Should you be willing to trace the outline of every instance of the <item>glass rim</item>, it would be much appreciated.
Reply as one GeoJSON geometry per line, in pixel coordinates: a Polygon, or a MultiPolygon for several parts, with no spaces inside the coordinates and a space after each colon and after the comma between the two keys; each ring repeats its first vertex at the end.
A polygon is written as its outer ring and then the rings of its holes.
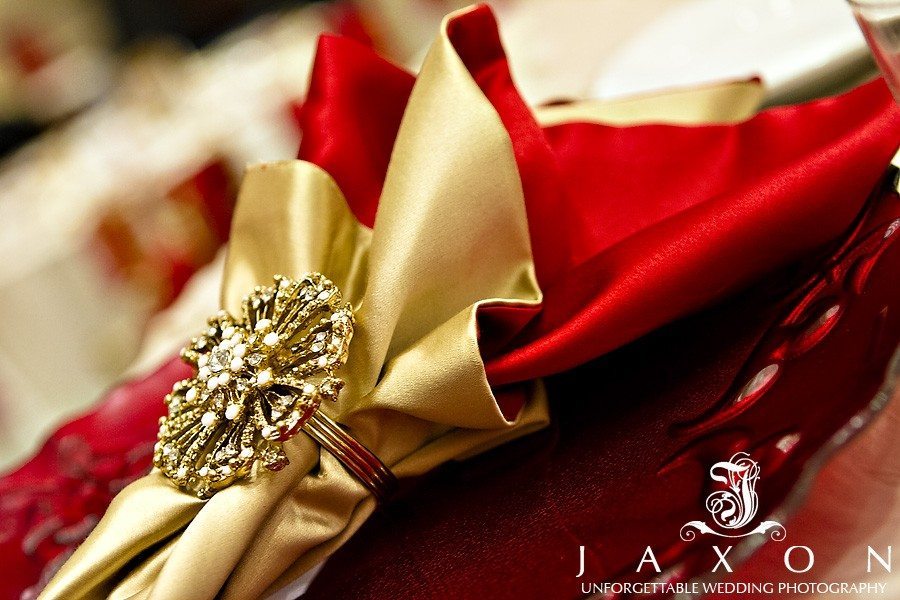
{"type": "MultiPolygon", "coordinates": [[[[900,401],[900,397],[895,398],[895,393],[900,391],[900,346],[898,346],[890,359],[881,385],[868,404],[848,419],[832,436],[816,449],[803,467],[781,503],[770,511],[765,518],[783,523],[787,522],[799,512],[809,497],[820,473],[862,433],[866,431],[882,414],[892,401],[900,401]]],[[[769,536],[756,536],[737,543],[734,549],[732,566],[743,565],[758,550],[770,540],[769,536]]],[[[688,581],[696,582],[721,581],[723,576],[718,573],[697,575],[688,581]]],[[[676,600],[689,600],[694,596],[682,595],[675,595],[676,600]]],[[[900,5],[900,0],[895,3],[900,5]]]]}

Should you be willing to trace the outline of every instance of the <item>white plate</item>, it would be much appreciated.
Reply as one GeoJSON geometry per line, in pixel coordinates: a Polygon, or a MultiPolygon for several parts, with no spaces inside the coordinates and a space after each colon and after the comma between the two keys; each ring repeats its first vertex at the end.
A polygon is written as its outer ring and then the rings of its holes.
{"type": "Polygon", "coordinates": [[[526,98],[533,103],[570,98],[616,98],[660,90],[759,76],[768,87],[767,102],[785,102],[833,92],[875,73],[868,49],[845,0],[558,0],[522,2],[493,2],[516,79],[526,98]]]}

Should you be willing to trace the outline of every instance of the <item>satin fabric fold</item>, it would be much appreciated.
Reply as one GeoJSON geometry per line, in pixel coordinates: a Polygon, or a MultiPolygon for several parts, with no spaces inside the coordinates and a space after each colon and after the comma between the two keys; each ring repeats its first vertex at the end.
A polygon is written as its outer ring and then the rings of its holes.
{"type": "MultiPolygon", "coordinates": [[[[63,427],[44,447],[37,457],[15,473],[0,481],[0,489],[31,490],[49,485],[55,491],[51,498],[41,494],[41,504],[50,500],[64,507],[65,517],[60,527],[75,526],[84,519],[102,515],[113,493],[100,484],[88,508],[81,507],[71,495],[72,481],[58,451],[64,441],[76,436],[101,457],[111,453],[120,461],[126,460],[135,474],[148,467],[146,456],[136,452],[152,439],[156,420],[165,409],[159,400],[173,383],[187,375],[188,367],[175,358],[145,378],[122,385],[88,417],[63,427]],[[114,448],[107,442],[115,440],[114,448]]],[[[609,111],[593,103],[567,105],[568,114],[589,120],[614,114],[637,123],[661,120],[665,122],[740,120],[757,106],[761,87],[758,82],[738,82],[691,91],[685,90],[627,101],[616,101],[609,111]]],[[[130,371],[140,377],[169,357],[188,331],[217,309],[216,296],[221,287],[222,260],[193,280],[177,304],[154,321],[139,359],[130,371]]],[[[20,548],[29,529],[23,518],[22,529],[0,545],[0,553],[18,576],[4,581],[0,597],[18,597],[23,589],[53,570],[62,546],[42,547],[40,557],[22,555],[20,548]]],[[[359,228],[346,220],[346,211],[338,201],[322,215],[310,240],[323,231],[339,236],[371,236],[370,227],[359,228]]],[[[120,585],[117,591],[122,596],[138,594],[160,569],[168,553],[164,546],[144,560],[131,578],[132,586],[120,585]]],[[[362,65],[357,75],[369,82],[361,85],[345,73],[334,82],[346,81],[350,99],[380,88],[379,70],[362,65]]],[[[505,386],[494,391],[503,412],[515,413],[525,398],[519,386],[505,386]]],[[[398,110],[389,119],[382,115],[371,121],[371,127],[359,130],[360,135],[385,128],[395,138],[403,110],[398,110]]],[[[303,239],[275,239],[267,229],[269,246],[307,244],[304,256],[330,246],[332,240],[316,237],[323,245],[313,244],[303,239]]],[[[262,203],[256,209],[267,210],[269,219],[302,218],[297,210],[283,204],[262,203]]],[[[293,176],[281,178],[285,188],[296,185],[332,187],[334,181],[325,177],[302,178],[293,176]]],[[[339,47],[339,52],[352,55],[359,49],[356,43],[338,38],[323,41],[322,49],[339,47]]],[[[406,73],[398,71],[403,97],[402,109],[414,81],[406,73]]],[[[317,203],[312,198],[331,197],[331,193],[311,192],[297,200],[309,203],[309,210],[316,210],[317,203]]],[[[339,114],[344,107],[328,92],[323,107],[339,114]]],[[[263,245],[253,251],[253,264],[265,264],[268,254],[263,245]]],[[[374,172],[383,180],[390,157],[384,153],[374,172]]],[[[359,242],[356,261],[367,260],[368,241],[359,242]]],[[[355,291],[365,284],[342,274],[344,285],[355,291]]],[[[336,69],[345,67],[346,58],[322,57],[336,69]]],[[[484,449],[498,442],[492,431],[485,431],[484,449]]],[[[234,229],[257,226],[252,218],[244,223],[242,213],[234,229]]],[[[479,341],[481,349],[495,342],[482,334],[479,341]]],[[[374,214],[354,217],[361,222],[374,223],[374,214]]],[[[250,264],[238,269],[236,261],[231,269],[235,272],[253,268],[250,264]]],[[[459,459],[483,450],[477,445],[459,459]]],[[[16,511],[36,506],[34,498],[16,511]]],[[[323,141],[309,144],[321,149],[327,146],[323,141]]],[[[331,263],[328,268],[336,270],[344,264],[331,263]]],[[[313,90],[313,105],[321,90],[313,90]]],[[[231,285],[242,286],[236,275],[231,285]]],[[[270,556],[263,546],[261,557],[270,556]]],[[[340,155],[342,148],[328,150],[340,155]]],[[[380,59],[367,55],[376,64],[380,59]]],[[[251,272],[245,282],[254,279],[251,272]]],[[[539,119],[543,109],[536,109],[539,119]]],[[[414,470],[425,470],[423,464],[414,470]]]]}
{"type": "Polygon", "coordinates": [[[815,550],[814,578],[825,581],[858,581],[886,576],[878,564],[865,576],[867,544],[882,552],[893,542],[896,551],[899,530],[884,520],[898,489],[887,484],[900,457],[897,396],[873,424],[860,431],[871,403],[886,402],[885,373],[900,340],[900,286],[896,285],[900,262],[900,197],[889,187],[897,173],[889,173],[837,250],[819,261],[769,274],[763,282],[707,310],[674,323],[579,368],[545,380],[555,419],[550,429],[462,464],[444,466],[397,503],[378,514],[325,564],[307,591],[304,599],[419,600],[423,598],[500,599],[584,598],[582,584],[637,581],[676,582],[707,578],[718,560],[712,546],[723,540],[705,535],[686,543],[679,534],[685,521],[708,518],[709,467],[740,450],[760,463],[757,522],[774,518],[786,527],[787,539],[767,544],[747,560],[737,544],[728,560],[735,573],[722,575],[735,582],[809,581],[810,573],[792,574],[784,568],[785,549],[805,544],[815,550]],[[835,461],[842,478],[808,490],[808,479],[848,433],[846,427],[868,439],[867,452],[841,445],[835,461]],[[649,545],[663,570],[661,576],[647,565],[635,572],[649,545]],[[585,574],[579,578],[579,546],[585,546],[585,574]],[[855,490],[836,497],[828,495],[842,487],[855,490]],[[776,364],[775,378],[761,378],[776,364]]]}
{"type": "MultiPolygon", "coordinates": [[[[259,165],[246,174],[239,200],[223,279],[223,307],[231,309],[250,286],[267,282],[276,272],[294,277],[315,269],[333,278],[356,309],[357,327],[345,375],[349,383],[338,406],[321,408],[343,423],[401,477],[420,474],[451,458],[468,455],[546,425],[548,418],[541,384],[534,382],[518,388],[517,412],[505,416],[488,385],[479,351],[475,312],[483,304],[536,305],[541,297],[534,275],[522,193],[509,138],[496,113],[471,78],[445,35],[439,37],[429,54],[403,116],[381,197],[377,219],[371,232],[354,222],[338,187],[325,171],[305,161],[259,165]]],[[[277,590],[320,561],[351,535],[374,509],[374,499],[336,460],[301,434],[284,445],[292,464],[278,474],[256,469],[246,481],[227,488],[205,503],[179,492],[157,470],[125,489],[92,534],[45,589],[42,598],[259,598],[277,590]]]]}
{"type": "Polygon", "coordinates": [[[535,108],[535,118],[542,128],[574,122],[594,123],[616,126],[625,126],[637,124],[651,124],[691,125],[737,123],[749,119],[758,111],[765,97],[765,88],[760,80],[752,79],[747,81],[737,81],[686,89],[681,89],[608,101],[593,100],[554,104],[535,108]]]}
{"type": "MultiPolygon", "coordinates": [[[[847,229],[895,151],[900,134],[900,112],[882,79],[876,80],[845,94],[793,106],[771,108],[744,121],[687,127],[674,125],[661,115],[653,122],[623,128],[586,115],[543,127],[516,90],[490,9],[480,5],[449,26],[448,34],[474,79],[496,109],[510,135],[522,181],[537,277],[544,295],[541,308],[486,307],[479,311],[479,325],[486,343],[482,348],[489,379],[495,386],[564,371],[617,348],[673,320],[691,314],[749,286],[773,270],[816,254],[847,229]]],[[[302,118],[304,133],[299,155],[333,173],[354,212],[365,223],[365,215],[375,215],[381,182],[378,165],[394,144],[390,126],[413,78],[359,44],[326,35],[321,41],[302,118]],[[348,94],[359,81],[383,81],[363,97],[348,94]],[[374,120],[383,124],[377,130],[366,125],[374,120]]]]}
{"type": "MultiPolygon", "coordinates": [[[[515,91],[489,10],[477,8],[448,23],[417,83],[359,47],[346,48],[342,59],[357,63],[353,70],[334,62],[325,76],[319,63],[304,112],[305,135],[300,157],[319,165],[274,165],[256,188],[244,186],[236,220],[245,205],[271,203],[277,190],[313,189],[326,207],[340,203],[333,194],[342,193],[351,212],[363,225],[374,226],[367,250],[354,249],[339,262],[365,270],[367,275],[341,274],[368,329],[354,342],[348,371],[358,377],[335,413],[402,476],[421,472],[446,459],[470,454],[545,423],[539,388],[528,403],[515,387],[492,396],[488,384],[510,384],[579,364],[733,292],[768,271],[819,249],[847,226],[896,142],[898,117],[880,81],[833,100],[771,111],[741,124],[685,128],[657,125],[621,128],[593,123],[566,123],[543,129],[515,91]],[[426,218],[442,219],[415,248],[427,251],[407,268],[375,264],[374,257],[392,254],[378,246],[380,232],[402,227],[418,235],[426,218]],[[438,359],[445,348],[456,348],[453,368],[426,371],[437,390],[487,392],[486,400],[436,396],[426,406],[403,384],[416,365],[438,359]],[[367,95],[332,104],[329,89],[354,89],[334,80],[354,72],[384,83],[367,87],[367,95]],[[454,299],[415,290],[445,289],[428,281],[437,277],[479,294],[454,299]],[[483,258],[508,260],[505,275],[485,283],[476,267],[483,258]],[[440,76],[459,84],[445,94],[452,104],[425,95],[440,76]],[[457,260],[446,260],[457,234],[469,245],[478,230],[483,236],[457,260]],[[414,192],[416,203],[399,217],[390,192],[414,192]],[[434,316],[406,323],[416,307],[434,303],[434,316]],[[416,282],[372,284],[372,272],[416,282]],[[414,185],[418,175],[441,191],[425,194],[414,185]],[[416,149],[414,165],[402,164],[403,148],[416,149]],[[455,153],[467,157],[448,168],[439,161],[455,153]],[[445,400],[473,410],[440,411],[445,400]],[[459,213],[442,210],[440,201],[457,203],[459,213]],[[515,191],[488,184],[515,180],[515,191]],[[373,306],[369,300],[405,303],[401,306],[373,306]],[[386,360],[383,378],[373,364],[386,360]],[[409,434],[394,440],[391,427],[409,434]],[[466,216],[463,225],[445,218],[466,216]],[[469,152],[484,143],[484,154],[469,152]]],[[[293,461],[283,490],[267,472],[226,491],[218,502],[180,508],[168,523],[145,524],[140,509],[127,503],[130,487],[105,520],[123,525],[97,529],[106,536],[124,536],[133,543],[93,535],[47,588],[46,597],[207,597],[253,597],[275,591],[344,542],[372,509],[361,488],[325,453],[316,476],[305,476],[317,457],[304,438],[289,448],[293,461]],[[182,511],[199,513],[185,529],[180,522],[182,511]],[[229,546],[212,565],[208,553],[223,544],[229,546]],[[272,486],[262,499],[245,490],[272,486]]],[[[283,266],[276,257],[264,268],[228,263],[228,281],[252,282],[283,266]]],[[[324,222],[357,242],[366,237],[339,213],[324,222]]],[[[304,267],[304,251],[323,259],[301,241],[284,269],[304,267]]],[[[410,240],[402,240],[397,256],[410,251],[410,240]]],[[[133,488],[153,487],[153,474],[133,488]]]]}

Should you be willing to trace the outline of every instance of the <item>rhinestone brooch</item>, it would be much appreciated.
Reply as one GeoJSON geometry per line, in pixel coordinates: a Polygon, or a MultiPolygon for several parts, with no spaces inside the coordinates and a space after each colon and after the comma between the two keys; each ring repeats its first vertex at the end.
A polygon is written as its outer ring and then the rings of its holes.
{"type": "Polygon", "coordinates": [[[182,489],[204,499],[248,474],[256,461],[274,472],[289,464],[281,444],[296,435],[313,416],[323,400],[336,400],[344,382],[334,374],[346,361],[355,321],[349,304],[345,304],[337,287],[323,275],[313,272],[298,280],[276,275],[273,286],[257,286],[243,300],[240,318],[223,311],[208,320],[208,329],[182,350],[181,357],[195,368],[195,376],[178,382],[165,398],[169,415],[160,419],[158,439],[154,449],[154,465],[182,489]]]}

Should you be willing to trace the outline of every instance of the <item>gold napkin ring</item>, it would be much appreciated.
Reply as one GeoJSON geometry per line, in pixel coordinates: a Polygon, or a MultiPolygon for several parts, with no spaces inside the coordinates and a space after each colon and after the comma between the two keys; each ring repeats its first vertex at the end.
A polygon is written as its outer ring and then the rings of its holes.
{"type": "Polygon", "coordinates": [[[281,445],[302,430],[339,459],[376,497],[383,498],[394,484],[395,478],[383,463],[333,421],[318,410],[322,400],[336,401],[344,382],[334,374],[346,362],[354,324],[353,312],[333,283],[319,273],[311,273],[298,280],[276,275],[273,286],[257,286],[244,298],[239,319],[222,310],[208,321],[208,328],[182,349],[181,358],[196,369],[193,377],[177,382],[165,399],[169,414],[161,418],[153,464],[180,488],[204,499],[251,473],[256,462],[275,472],[289,464],[281,445]]]}
{"type": "Polygon", "coordinates": [[[375,455],[321,411],[317,411],[304,426],[304,432],[337,458],[379,501],[383,501],[393,493],[397,486],[396,476],[375,455]]]}

